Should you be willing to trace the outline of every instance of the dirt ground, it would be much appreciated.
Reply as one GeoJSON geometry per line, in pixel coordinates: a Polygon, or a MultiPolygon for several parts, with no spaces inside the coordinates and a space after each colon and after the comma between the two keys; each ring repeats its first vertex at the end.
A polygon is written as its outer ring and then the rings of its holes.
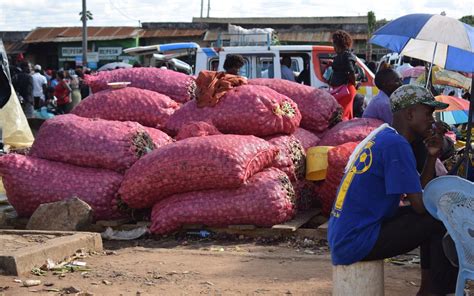
{"type": "MultiPolygon", "coordinates": [[[[63,276],[53,275],[50,270],[46,276],[29,275],[20,277],[0,276],[0,290],[6,295],[66,295],[66,288],[74,287],[76,295],[331,295],[331,266],[329,254],[324,241],[266,240],[247,239],[242,237],[233,239],[209,239],[177,238],[173,237],[157,240],[148,238],[129,242],[113,242],[103,241],[106,252],[99,254],[90,254],[83,259],[91,271],[67,273],[63,276]],[[26,288],[14,280],[41,279],[42,285],[26,288]]],[[[419,270],[417,265],[398,266],[385,262],[385,287],[386,295],[415,295],[419,284],[419,270]]]]}

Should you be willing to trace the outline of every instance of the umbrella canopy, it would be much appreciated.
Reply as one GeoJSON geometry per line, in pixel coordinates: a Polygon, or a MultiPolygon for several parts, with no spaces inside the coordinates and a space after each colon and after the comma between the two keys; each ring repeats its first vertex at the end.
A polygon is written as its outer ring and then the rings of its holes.
{"type": "Polygon", "coordinates": [[[472,78],[469,78],[459,73],[443,69],[434,69],[433,67],[433,84],[444,85],[470,90],[472,82],[472,78]]]}
{"type": "Polygon", "coordinates": [[[406,69],[401,72],[402,77],[406,78],[407,77],[418,77],[424,74],[425,74],[425,67],[421,66],[419,66],[415,67],[406,69]]]}
{"type": "Polygon", "coordinates": [[[424,14],[410,14],[394,20],[384,26],[375,32],[370,42],[392,50],[392,51],[433,63],[446,69],[451,70],[470,72],[474,72],[474,28],[455,19],[440,15],[424,14]]]}
{"type": "Polygon", "coordinates": [[[98,71],[113,70],[117,68],[130,68],[133,66],[127,63],[121,62],[113,62],[104,65],[98,69],[98,71]]]}
{"type": "Polygon", "coordinates": [[[468,114],[470,102],[461,98],[450,96],[441,95],[435,97],[436,100],[445,103],[449,104],[448,108],[441,110],[436,110],[437,114],[435,115],[441,120],[449,124],[460,124],[468,122],[468,118],[469,118],[468,114]]]}
{"type": "Polygon", "coordinates": [[[451,96],[441,95],[440,95],[435,97],[436,100],[444,103],[449,104],[449,107],[445,109],[441,110],[436,110],[441,112],[448,111],[462,110],[466,111],[469,110],[469,105],[470,105],[469,101],[461,98],[451,96]]]}

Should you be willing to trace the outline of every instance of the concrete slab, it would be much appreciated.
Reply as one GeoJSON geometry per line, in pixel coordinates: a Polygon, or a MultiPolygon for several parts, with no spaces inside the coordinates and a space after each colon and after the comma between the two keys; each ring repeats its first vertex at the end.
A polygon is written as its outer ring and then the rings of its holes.
{"type": "Polygon", "coordinates": [[[24,230],[0,230],[0,267],[5,275],[21,275],[29,273],[33,267],[39,267],[45,263],[48,258],[54,261],[60,261],[74,254],[77,250],[82,249],[86,251],[94,251],[99,252],[103,250],[101,235],[97,233],[76,232],[40,231],[24,230]]]}

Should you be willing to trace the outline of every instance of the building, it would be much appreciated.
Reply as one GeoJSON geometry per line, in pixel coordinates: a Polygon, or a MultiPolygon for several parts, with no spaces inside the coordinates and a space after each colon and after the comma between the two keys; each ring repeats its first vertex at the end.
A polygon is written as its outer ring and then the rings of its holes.
{"type": "MultiPolygon", "coordinates": [[[[121,61],[132,63],[136,58],[122,53],[123,49],[140,45],[148,45],[181,42],[195,42],[204,47],[216,46],[224,44],[231,39],[228,30],[229,24],[240,26],[246,29],[257,28],[270,28],[274,29],[275,42],[284,45],[295,45],[306,44],[323,45],[330,44],[331,33],[341,29],[349,32],[354,40],[353,48],[357,55],[365,58],[368,39],[368,16],[356,16],[352,17],[304,17],[264,18],[193,18],[192,22],[144,22],[141,27],[88,27],[88,67],[95,68],[112,61],[121,61]]],[[[8,53],[26,53],[26,58],[31,62],[54,68],[71,68],[82,64],[82,27],[46,27],[33,29],[30,33],[22,32],[16,32],[9,35],[11,42],[4,39],[8,53]],[[25,38],[21,44],[21,37],[25,38]]],[[[374,47],[372,59],[377,59],[389,51],[380,48],[374,47]]]]}
{"type": "Polygon", "coordinates": [[[24,55],[28,48],[28,45],[23,43],[24,38],[29,34],[29,31],[4,31],[0,33],[0,39],[2,39],[5,49],[9,58],[14,58],[20,54],[24,55]]]}
{"type": "MultiPolygon", "coordinates": [[[[28,51],[31,56],[30,61],[47,67],[68,69],[82,64],[82,27],[48,27],[44,28],[37,28],[31,31],[22,42],[28,45],[28,51]]],[[[143,32],[141,28],[131,27],[88,27],[88,65],[92,68],[96,68],[107,63],[117,61],[130,61],[135,58],[122,53],[122,49],[137,46],[139,41],[140,36],[143,32]]]]}
{"type": "Polygon", "coordinates": [[[326,45],[331,43],[331,33],[337,30],[344,30],[350,33],[354,41],[354,49],[357,55],[364,55],[368,37],[368,21],[367,16],[358,16],[356,17],[295,17],[273,18],[193,18],[193,23],[200,23],[208,25],[208,30],[203,40],[211,45],[217,42],[219,38],[228,40],[227,28],[229,24],[240,26],[247,29],[252,28],[271,28],[275,30],[278,42],[283,45],[313,44],[318,45],[326,45]]]}

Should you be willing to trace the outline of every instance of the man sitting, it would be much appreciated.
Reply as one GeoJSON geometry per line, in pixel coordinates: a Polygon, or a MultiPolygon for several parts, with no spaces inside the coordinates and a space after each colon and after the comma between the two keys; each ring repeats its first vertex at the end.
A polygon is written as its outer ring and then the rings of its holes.
{"type": "Polygon", "coordinates": [[[295,76],[292,70],[291,69],[291,57],[289,56],[284,56],[281,61],[281,79],[283,79],[295,82],[296,81],[295,76]]]}
{"type": "Polygon", "coordinates": [[[422,281],[418,295],[443,295],[454,292],[458,270],[452,266],[444,254],[441,241],[446,231],[443,225],[426,213],[422,199],[422,188],[433,178],[436,159],[441,152],[442,136],[432,131],[433,118],[432,114],[435,109],[444,109],[448,105],[436,101],[430,92],[421,87],[406,84],[394,91],[390,97],[390,103],[393,114],[393,128],[386,123],[374,131],[356,147],[346,167],[346,172],[339,188],[329,222],[328,237],[333,264],[338,265],[348,265],[359,261],[380,260],[405,253],[420,246],[422,281]],[[423,136],[428,154],[421,177],[417,172],[415,159],[410,143],[423,136]],[[411,206],[399,207],[401,198],[407,199],[411,206]],[[427,132],[433,132],[432,136],[425,138],[427,132]]]}

